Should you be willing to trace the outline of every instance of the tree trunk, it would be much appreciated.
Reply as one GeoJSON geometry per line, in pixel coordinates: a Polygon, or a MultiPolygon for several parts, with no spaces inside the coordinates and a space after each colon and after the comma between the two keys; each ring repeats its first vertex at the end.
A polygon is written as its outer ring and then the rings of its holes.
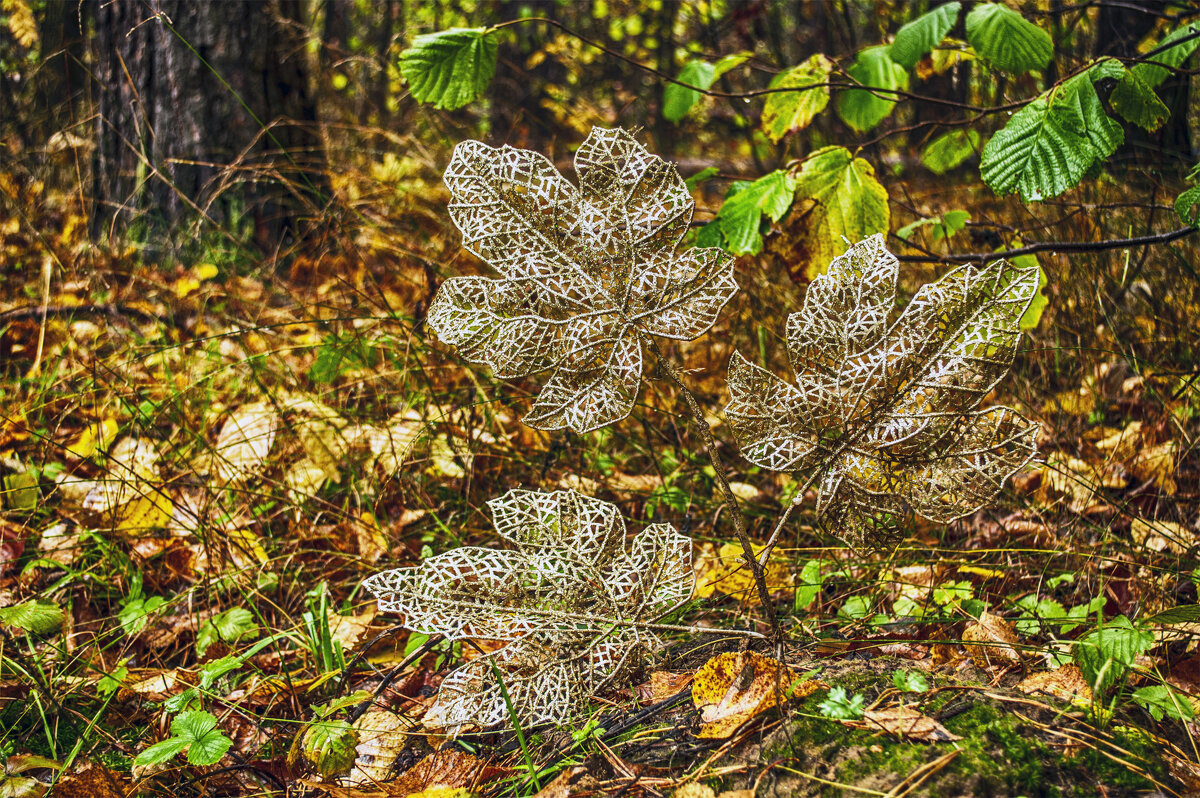
{"type": "Polygon", "coordinates": [[[252,214],[260,244],[274,249],[283,233],[294,229],[299,216],[316,211],[327,194],[322,152],[315,129],[316,109],[309,87],[302,33],[302,0],[197,3],[191,0],[104,0],[96,4],[97,144],[93,171],[97,232],[132,229],[150,240],[167,241],[183,226],[240,225],[245,214],[252,214]]]}

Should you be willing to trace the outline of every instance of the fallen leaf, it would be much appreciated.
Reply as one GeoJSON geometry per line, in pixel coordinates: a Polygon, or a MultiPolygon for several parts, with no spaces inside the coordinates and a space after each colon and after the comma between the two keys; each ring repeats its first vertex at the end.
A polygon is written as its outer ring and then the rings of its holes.
{"type": "Polygon", "coordinates": [[[119,429],[117,421],[111,418],[107,418],[90,425],[82,430],[75,440],[66,446],[66,454],[78,459],[87,459],[104,450],[110,445],[115,438],[119,429]]]}
{"type": "MultiPolygon", "coordinates": [[[[563,770],[548,784],[537,793],[533,798],[569,798],[577,794],[591,794],[595,792],[598,785],[594,777],[589,774],[587,768],[583,766],[573,766],[563,770]]],[[[680,795],[677,790],[674,795],[680,795]]]]}
{"type": "Polygon", "coordinates": [[[214,469],[217,477],[224,485],[244,481],[259,473],[272,447],[278,427],[278,416],[274,406],[266,401],[244,405],[227,417],[222,426],[213,450],[214,469]]]}
{"type": "Polygon", "coordinates": [[[1092,699],[1092,689],[1076,664],[1069,664],[1056,669],[1032,674],[1016,684],[1016,689],[1027,694],[1046,694],[1070,703],[1090,703],[1092,699]]]}
{"type": "Polygon", "coordinates": [[[359,642],[369,630],[371,621],[375,618],[377,612],[373,604],[361,613],[348,616],[341,615],[332,610],[328,611],[328,624],[331,637],[340,643],[344,652],[353,651],[359,642]]]}
{"type": "Polygon", "coordinates": [[[1134,477],[1142,482],[1151,481],[1164,493],[1173,496],[1178,488],[1174,479],[1177,448],[1177,442],[1172,441],[1141,450],[1129,465],[1134,477]]]}
{"type": "Polygon", "coordinates": [[[1130,462],[1143,445],[1142,422],[1138,421],[1132,421],[1119,431],[1105,430],[1108,434],[1095,442],[1095,448],[1121,462],[1130,462]]]}
{"type": "Polygon", "coordinates": [[[77,528],[62,522],[49,527],[42,532],[38,545],[38,552],[40,557],[63,566],[70,566],[79,560],[82,555],[82,536],[77,528]]]}
{"type": "Polygon", "coordinates": [[[1016,664],[1022,660],[1016,646],[1020,642],[1012,625],[997,615],[985,611],[980,614],[978,621],[970,623],[964,631],[962,637],[963,644],[977,666],[984,668],[992,666],[1016,664]]]}
{"type": "Polygon", "coordinates": [[[125,798],[127,790],[127,778],[98,762],[82,759],[71,764],[70,771],[64,773],[55,786],[53,792],[54,798],[125,798]]]}
{"type": "Polygon", "coordinates": [[[388,792],[395,796],[405,796],[435,787],[464,788],[470,789],[492,781],[509,773],[509,769],[497,767],[476,757],[456,749],[445,749],[427,755],[388,786],[388,792]]]}
{"type": "Polygon", "coordinates": [[[898,737],[925,742],[949,742],[963,738],[950,732],[936,720],[923,714],[911,707],[894,707],[880,710],[866,710],[861,721],[856,721],[852,724],[864,728],[878,728],[898,737]]]}
{"type": "Polygon", "coordinates": [[[372,710],[367,712],[353,724],[358,736],[355,761],[350,774],[340,781],[344,785],[369,784],[373,785],[388,781],[393,763],[406,744],[406,724],[400,715],[390,711],[372,710]]]}
{"type": "Polygon", "coordinates": [[[785,700],[810,694],[818,688],[819,682],[806,681],[797,685],[798,677],[778,660],[749,651],[745,652],[727,652],[713,657],[698,670],[694,678],[692,689],[693,703],[700,712],[702,725],[698,738],[721,739],[728,738],[746,721],[779,704],[781,697],[785,700]]]}
{"type": "MultiPolygon", "coordinates": [[[[695,567],[696,575],[695,598],[707,598],[718,592],[754,603],[759,601],[752,573],[744,561],[744,553],[740,545],[733,543],[725,543],[715,553],[711,544],[702,544],[695,567]]],[[[792,583],[792,572],[784,562],[773,558],[768,561],[765,576],[768,590],[772,593],[789,589],[792,583]]],[[[762,547],[754,546],[755,553],[760,552],[762,547]]]]}
{"type": "Polygon", "coordinates": [[[1178,523],[1167,521],[1148,521],[1140,517],[1134,519],[1131,524],[1131,536],[1136,544],[1146,549],[1157,552],[1169,552],[1175,554],[1184,554],[1198,542],[1196,532],[1178,523]]]}
{"type": "Polygon", "coordinates": [[[694,674],[687,672],[680,672],[656,671],[651,673],[649,681],[636,687],[637,693],[640,700],[646,703],[656,703],[667,699],[677,694],[693,680],[694,674]]]}

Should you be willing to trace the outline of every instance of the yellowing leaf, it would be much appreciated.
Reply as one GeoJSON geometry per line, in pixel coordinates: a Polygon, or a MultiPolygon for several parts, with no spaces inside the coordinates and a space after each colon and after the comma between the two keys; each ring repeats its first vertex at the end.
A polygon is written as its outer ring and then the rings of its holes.
{"type": "MultiPolygon", "coordinates": [[[[447,436],[443,434],[431,441],[430,463],[425,471],[435,476],[457,479],[464,477],[467,473],[456,458],[456,453],[447,436]]],[[[469,452],[461,454],[469,463],[470,457],[469,452]]]]}
{"type": "Polygon", "coordinates": [[[168,526],[174,511],[174,502],[159,489],[148,489],[145,494],[135,498],[113,511],[113,519],[117,529],[132,536],[136,536],[149,530],[162,529],[168,526]]]}
{"type": "Polygon", "coordinates": [[[197,266],[194,271],[196,279],[200,281],[207,281],[217,276],[219,272],[218,267],[212,264],[205,263],[197,266]]]}
{"type": "MultiPolygon", "coordinates": [[[[711,544],[703,544],[697,564],[697,577],[694,597],[707,598],[717,592],[753,602],[759,601],[752,573],[744,561],[744,554],[740,545],[733,543],[725,543],[714,553],[711,544]]],[[[792,574],[786,563],[776,559],[769,559],[765,574],[768,591],[775,592],[788,589],[792,583],[792,574]]],[[[757,545],[754,550],[758,554],[763,547],[757,545]]]]}
{"type": "Polygon", "coordinates": [[[1130,470],[1139,481],[1153,481],[1160,491],[1173,496],[1178,488],[1174,479],[1177,450],[1177,444],[1174,440],[1140,451],[1130,465],[1130,470]]]}
{"type": "Polygon", "coordinates": [[[200,281],[190,276],[185,276],[177,279],[173,284],[172,288],[174,295],[178,298],[184,298],[199,288],[200,281]]]}
{"type": "Polygon", "coordinates": [[[268,556],[257,535],[250,530],[238,528],[230,530],[226,533],[230,556],[235,566],[240,569],[256,566],[265,565],[268,561],[268,556]]]}
{"type": "Polygon", "coordinates": [[[693,703],[701,714],[702,727],[697,736],[708,739],[727,739],[746,721],[790,698],[811,694],[820,686],[820,682],[810,681],[797,684],[799,678],[779,661],[750,651],[742,652],[727,652],[713,657],[698,670],[693,680],[692,693],[693,703]]]}
{"type": "Polygon", "coordinates": [[[769,84],[772,89],[787,88],[798,89],[769,94],[764,106],[761,125],[763,130],[772,141],[779,142],[785,135],[806,128],[814,117],[825,108],[829,100],[829,88],[826,84],[833,64],[827,57],[818,53],[799,65],[777,75],[769,84]]]}
{"type": "Polygon", "coordinates": [[[299,425],[298,436],[309,461],[321,470],[325,477],[335,484],[341,481],[341,468],[349,451],[349,444],[343,432],[344,422],[339,423],[341,419],[329,419],[318,418],[306,420],[299,425]]]}
{"type": "Polygon", "coordinates": [[[289,499],[296,504],[302,504],[313,497],[325,483],[326,477],[325,469],[305,457],[292,465],[284,475],[284,483],[288,492],[289,499]]]}
{"type": "Polygon", "coordinates": [[[844,240],[857,241],[888,230],[890,218],[887,192],[876,178],[874,168],[864,159],[855,157],[844,147],[832,146],[815,151],[806,159],[795,179],[795,197],[797,202],[807,199],[810,207],[803,211],[794,210],[792,215],[805,217],[804,245],[811,258],[803,271],[811,278],[816,277],[833,259],[846,251],[847,246],[844,240]]]}
{"type": "Polygon", "coordinates": [[[215,445],[213,455],[216,475],[222,483],[229,484],[245,481],[259,473],[273,444],[278,426],[278,416],[273,406],[265,401],[242,406],[225,419],[215,445]]]}
{"type": "Polygon", "coordinates": [[[106,418],[85,428],[73,442],[67,445],[66,449],[68,454],[80,459],[92,458],[96,453],[104,451],[110,445],[117,435],[119,428],[115,419],[106,418]]]}

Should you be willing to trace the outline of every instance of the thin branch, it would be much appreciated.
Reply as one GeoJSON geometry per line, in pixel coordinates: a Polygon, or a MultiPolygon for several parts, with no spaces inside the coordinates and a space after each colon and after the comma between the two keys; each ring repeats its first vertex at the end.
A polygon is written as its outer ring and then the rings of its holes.
{"type": "Polygon", "coordinates": [[[745,518],[727,478],[725,466],[720,456],[710,427],[695,395],[684,383],[678,368],[671,360],[665,357],[654,338],[649,336],[641,336],[669,378],[676,386],[684,397],[696,427],[704,441],[707,454],[722,492],[725,503],[731,513],[737,537],[745,556],[746,564],[751,570],[764,614],[771,627],[773,636],[777,642],[783,638],[777,615],[766,584],[764,568],[755,553],[746,528],[745,518]]]}
{"type": "Polygon", "coordinates": [[[1094,242],[1042,242],[1021,247],[982,253],[955,253],[942,256],[926,255],[902,255],[898,257],[901,262],[924,263],[986,263],[1001,259],[1042,252],[1095,252],[1149,245],[1169,243],[1190,236],[1199,230],[1194,227],[1185,227],[1169,232],[1123,239],[1112,239],[1094,242]]]}

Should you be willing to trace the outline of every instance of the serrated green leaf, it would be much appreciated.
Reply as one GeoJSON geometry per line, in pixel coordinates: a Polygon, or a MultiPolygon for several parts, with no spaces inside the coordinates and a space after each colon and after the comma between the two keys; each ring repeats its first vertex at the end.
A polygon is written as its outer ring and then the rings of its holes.
{"type": "Polygon", "coordinates": [[[184,750],[189,745],[188,741],[173,737],[152,745],[137,755],[134,761],[134,766],[143,767],[160,764],[168,761],[184,750]]]}
{"type": "Polygon", "coordinates": [[[1176,199],[1174,207],[1177,215],[1184,224],[1194,227],[1200,227],[1200,184],[1189,188],[1180,194],[1176,199]]]}
{"type": "Polygon", "coordinates": [[[140,597],[128,598],[122,601],[117,617],[125,634],[131,636],[140,633],[145,627],[151,615],[165,604],[165,599],[158,596],[140,597]]]}
{"type": "Polygon", "coordinates": [[[776,75],[770,83],[770,88],[792,88],[798,91],[771,93],[765,102],[761,124],[762,130],[773,141],[778,142],[785,136],[806,127],[828,104],[829,92],[828,77],[833,65],[824,55],[817,53],[799,65],[776,75]]]}
{"type": "Polygon", "coordinates": [[[718,167],[706,167],[685,180],[685,184],[689,192],[694,190],[699,185],[720,173],[718,167]]]}
{"type": "Polygon", "coordinates": [[[729,71],[741,65],[751,58],[753,54],[748,51],[739,51],[741,52],[732,53],[722,57],[714,64],[715,78],[719,78],[729,71]]]}
{"type": "Polygon", "coordinates": [[[453,110],[472,102],[484,92],[494,76],[498,54],[498,44],[493,31],[487,28],[453,29],[417,36],[410,47],[400,55],[400,70],[408,84],[413,97],[422,103],[431,103],[438,109],[453,110]]]}
{"type": "Polygon", "coordinates": [[[886,233],[891,222],[886,189],[876,179],[873,167],[864,159],[855,157],[845,148],[833,146],[814,151],[805,161],[795,180],[795,196],[797,200],[809,200],[813,206],[807,211],[803,243],[810,257],[804,271],[810,278],[814,277],[847,248],[847,241],[859,241],[875,233],[886,233]]]}
{"type": "MultiPolygon", "coordinates": [[[[667,83],[664,87],[662,113],[664,118],[672,122],[677,122],[684,118],[693,105],[702,95],[698,90],[673,83],[667,83]]],[[[688,62],[678,75],[678,81],[706,90],[711,86],[717,76],[715,66],[703,60],[695,59],[688,62]]]]}
{"type": "Polygon", "coordinates": [[[188,746],[187,758],[190,765],[205,766],[217,763],[232,744],[231,739],[217,728],[217,719],[210,713],[198,710],[183,712],[173,720],[171,727],[172,737],[182,741],[188,746]]]}
{"type": "Polygon", "coordinates": [[[1149,131],[1158,130],[1169,116],[1169,110],[1152,88],[1143,82],[1134,70],[1128,70],[1118,82],[1109,97],[1109,101],[1114,110],[1127,120],[1149,131]]]}
{"type": "Polygon", "coordinates": [[[257,632],[258,625],[250,611],[242,607],[233,607],[205,621],[198,630],[196,640],[196,649],[198,656],[202,656],[211,644],[220,641],[232,645],[257,632]]]}
{"type": "Polygon", "coordinates": [[[1053,56],[1053,42],[1049,34],[1038,26],[1025,20],[1019,13],[999,3],[984,3],[975,7],[965,19],[968,41],[980,57],[997,68],[1010,73],[1017,74],[1045,68],[1053,56]]]}
{"type": "Polygon", "coordinates": [[[1168,626],[1195,622],[1200,621],[1200,604],[1188,604],[1174,607],[1156,614],[1145,620],[1145,624],[1149,625],[1168,626]]]}
{"type": "Polygon", "coordinates": [[[1175,42],[1180,42],[1153,56],[1147,61],[1133,66],[1131,70],[1142,83],[1151,88],[1157,88],[1171,72],[1170,68],[1178,68],[1200,45],[1200,37],[1192,38],[1193,34],[1200,32],[1200,22],[1193,22],[1176,28],[1150,49],[1154,49],[1175,42]]]}
{"type": "Polygon", "coordinates": [[[998,195],[1017,191],[1025,202],[1038,201],[1056,196],[1077,185],[1091,167],[1110,155],[1123,140],[1123,133],[1119,124],[1106,115],[1093,86],[1093,80],[1114,76],[1113,59],[1106,59],[1095,67],[1070,79],[1057,88],[1040,96],[1016,113],[1002,129],[996,133],[984,148],[981,161],[981,176],[998,195]]]}
{"type": "Polygon", "coordinates": [[[774,221],[778,221],[791,206],[794,195],[795,181],[786,170],[776,170],[750,183],[743,181],[732,185],[715,220],[724,239],[726,250],[736,254],[756,254],[762,250],[763,242],[760,230],[761,219],[764,214],[774,221]]]}
{"type": "MultiPolygon", "coordinates": [[[[905,68],[892,60],[887,46],[876,46],[859,51],[852,65],[846,70],[848,75],[863,86],[887,90],[902,90],[908,87],[908,73],[905,68]]],[[[889,115],[897,101],[894,95],[887,91],[878,95],[865,89],[853,89],[842,92],[837,99],[837,112],[844,122],[857,132],[867,132],[889,115]]]]}
{"type": "Polygon", "coordinates": [[[354,764],[358,739],[356,731],[346,721],[336,720],[315,722],[306,732],[303,740],[305,757],[323,778],[333,778],[346,774],[354,764]]]}
{"type": "Polygon", "coordinates": [[[8,607],[0,608],[0,625],[39,635],[50,634],[60,629],[65,615],[61,608],[55,604],[38,600],[30,600],[8,607]]]}
{"type": "Polygon", "coordinates": [[[1126,616],[1119,616],[1075,642],[1074,657],[1084,676],[1098,694],[1104,694],[1123,681],[1137,657],[1154,645],[1154,635],[1146,629],[1136,626],[1126,616]]]}
{"type": "Polygon", "coordinates": [[[981,140],[979,132],[973,128],[952,130],[932,140],[921,153],[921,160],[926,167],[939,176],[958,166],[971,156],[979,152],[981,140]]]}
{"type": "Polygon", "coordinates": [[[961,8],[961,2],[950,2],[936,8],[905,24],[896,34],[890,48],[891,59],[906,69],[912,69],[919,60],[934,49],[954,26],[961,8]]]}
{"type": "Polygon", "coordinates": [[[1166,717],[1183,721],[1190,720],[1195,714],[1189,699],[1185,696],[1174,692],[1166,685],[1159,684],[1142,688],[1132,693],[1132,698],[1140,705],[1145,708],[1156,721],[1161,721],[1166,717]]]}
{"type": "Polygon", "coordinates": [[[1031,254],[1015,257],[1011,259],[1014,264],[1023,268],[1027,268],[1033,266],[1038,268],[1039,274],[1037,290],[1029,306],[1019,322],[1020,329],[1027,332],[1031,331],[1037,327],[1049,301],[1049,297],[1044,293],[1044,289],[1048,283],[1047,277],[1036,256],[1031,254]]]}

